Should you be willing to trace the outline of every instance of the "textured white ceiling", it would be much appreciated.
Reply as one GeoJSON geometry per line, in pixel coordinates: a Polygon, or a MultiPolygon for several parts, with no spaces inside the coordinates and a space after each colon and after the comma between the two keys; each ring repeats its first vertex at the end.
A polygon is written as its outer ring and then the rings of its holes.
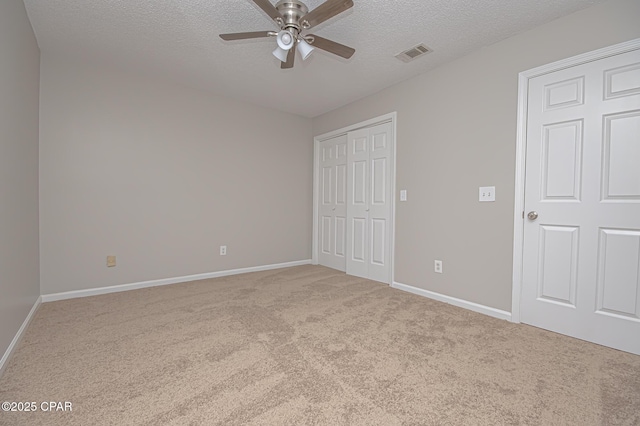
{"type": "MultiPolygon", "coordinates": [[[[65,55],[169,77],[181,83],[220,95],[309,117],[314,117],[419,74],[477,49],[604,0],[355,0],[352,9],[314,28],[311,32],[356,48],[355,54],[349,61],[318,50],[304,62],[297,55],[295,68],[283,71],[271,53],[275,46],[274,38],[244,41],[224,42],[217,35],[221,33],[272,30],[277,28],[269,17],[250,0],[25,0],[25,4],[42,52],[65,55]],[[419,43],[424,43],[435,51],[410,63],[400,62],[394,55],[419,43]]],[[[324,0],[306,0],[311,11],[324,0]]]]}

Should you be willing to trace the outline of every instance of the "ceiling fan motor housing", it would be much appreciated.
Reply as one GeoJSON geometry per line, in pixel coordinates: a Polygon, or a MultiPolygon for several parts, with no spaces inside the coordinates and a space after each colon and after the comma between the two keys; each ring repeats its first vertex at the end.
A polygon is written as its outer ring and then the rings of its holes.
{"type": "Polygon", "coordinates": [[[275,6],[282,16],[283,22],[281,25],[281,29],[295,29],[296,36],[302,29],[300,19],[308,13],[308,7],[302,2],[295,0],[280,0],[275,6]]]}

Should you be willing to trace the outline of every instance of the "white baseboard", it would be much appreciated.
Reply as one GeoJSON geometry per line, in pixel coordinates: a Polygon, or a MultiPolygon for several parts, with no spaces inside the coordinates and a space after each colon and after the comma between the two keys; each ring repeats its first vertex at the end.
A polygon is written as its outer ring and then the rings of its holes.
{"type": "Polygon", "coordinates": [[[311,264],[311,259],[308,260],[296,261],[284,263],[267,265],[229,270],[185,276],[147,281],[135,283],[96,288],[41,295],[42,302],[48,302],[71,299],[99,295],[133,290],[151,287],[208,279],[245,273],[270,270],[311,264]]]}
{"type": "Polygon", "coordinates": [[[511,321],[511,313],[506,311],[501,310],[472,302],[437,293],[411,286],[395,282],[393,282],[392,287],[401,290],[425,297],[453,305],[496,318],[511,321]]]}
{"type": "Polygon", "coordinates": [[[0,360],[0,377],[1,377],[6,367],[7,362],[17,347],[22,338],[24,333],[41,303],[43,297],[39,296],[30,311],[10,344],[0,360]]]}

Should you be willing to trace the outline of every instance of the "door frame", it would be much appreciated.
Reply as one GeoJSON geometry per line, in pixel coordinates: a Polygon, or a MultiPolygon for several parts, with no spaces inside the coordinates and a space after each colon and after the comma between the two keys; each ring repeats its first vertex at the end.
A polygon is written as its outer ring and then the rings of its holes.
{"type": "Polygon", "coordinates": [[[518,96],[517,119],[515,186],[514,219],[513,266],[512,289],[512,305],[511,322],[520,323],[520,302],[523,276],[522,272],[523,264],[524,227],[525,221],[524,217],[526,153],[528,89],[530,80],[536,77],[598,60],[640,49],[640,38],[621,43],[579,55],[521,72],[518,79],[518,96]]]}
{"type": "Polygon", "coordinates": [[[319,223],[318,211],[319,207],[319,190],[320,178],[319,174],[320,144],[322,142],[353,131],[389,122],[392,128],[391,143],[393,144],[392,153],[393,158],[390,164],[391,174],[391,236],[388,242],[389,246],[390,259],[390,280],[387,284],[392,285],[395,275],[394,261],[395,255],[395,244],[396,180],[397,122],[397,113],[396,111],[383,115],[316,136],[314,138],[313,181],[313,218],[312,251],[312,264],[318,265],[319,223]]]}

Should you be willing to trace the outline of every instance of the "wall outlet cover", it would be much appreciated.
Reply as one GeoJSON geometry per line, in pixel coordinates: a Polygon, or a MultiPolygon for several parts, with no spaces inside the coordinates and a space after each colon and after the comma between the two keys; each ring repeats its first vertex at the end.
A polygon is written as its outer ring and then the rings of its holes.
{"type": "Polygon", "coordinates": [[[479,201],[482,202],[494,202],[495,200],[495,188],[496,187],[493,186],[489,187],[480,187],[479,190],[479,201]]]}

